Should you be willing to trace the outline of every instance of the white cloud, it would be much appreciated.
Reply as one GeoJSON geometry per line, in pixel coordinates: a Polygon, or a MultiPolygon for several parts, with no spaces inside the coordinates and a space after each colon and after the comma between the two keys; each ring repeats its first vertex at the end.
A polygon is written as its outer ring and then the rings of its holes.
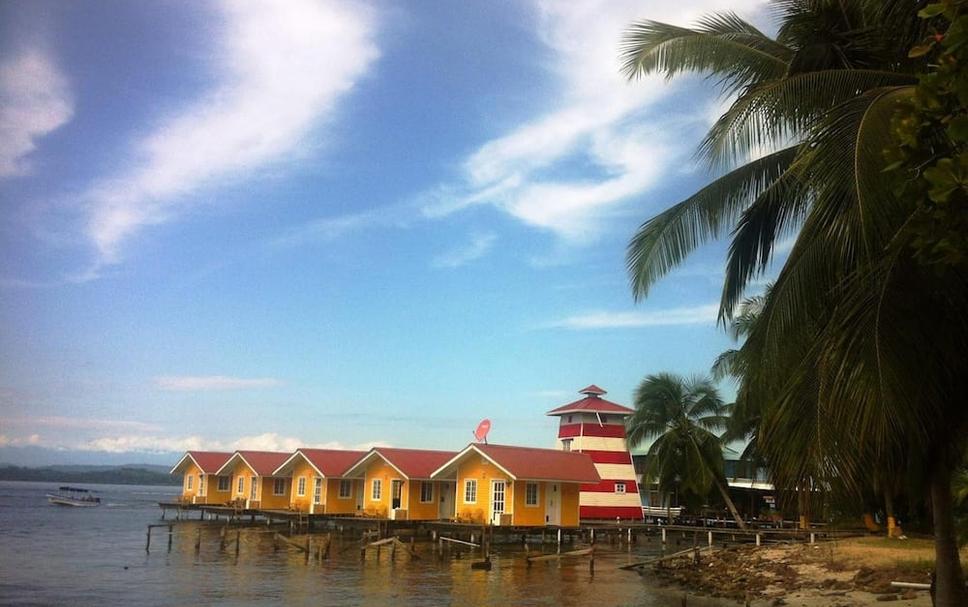
{"type": "Polygon", "coordinates": [[[442,254],[434,258],[432,266],[440,268],[457,268],[485,256],[492,248],[497,239],[496,235],[492,233],[474,235],[470,242],[465,245],[442,254]]]}
{"type": "Polygon", "coordinates": [[[68,82],[48,55],[37,50],[29,50],[0,64],[0,178],[21,175],[29,172],[28,155],[37,148],[37,140],[67,123],[73,115],[73,102],[68,82]]]}
{"type": "Polygon", "coordinates": [[[157,425],[137,421],[75,418],[59,416],[42,416],[38,417],[21,417],[0,419],[0,425],[9,426],[32,427],[44,427],[60,429],[95,430],[113,430],[146,431],[158,430],[157,425]]]}
{"type": "Polygon", "coordinates": [[[174,391],[207,391],[253,389],[277,387],[283,384],[280,380],[273,378],[244,378],[216,375],[210,376],[161,376],[154,378],[155,385],[163,390],[174,391]]]}
{"type": "Polygon", "coordinates": [[[0,447],[11,447],[34,446],[38,446],[42,443],[40,435],[36,434],[32,434],[25,437],[15,437],[11,438],[6,435],[0,434],[0,447]]]}
{"type": "Polygon", "coordinates": [[[674,90],[658,75],[630,83],[620,74],[619,44],[623,30],[634,21],[646,18],[686,25],[703,14],[718,10],[740,10],[761,5],[762,0],[707,0],[689,3],[689,9],[674,3],[634,0],[596,0],[585,2],[555,2],[538,0],[537,33],[553,55],[550,68],[558,78],[559,88],[548,100],[546,112],[481,146],[464,161],[462,180],[435,190],[425,208],[426,215],[437,216],[478,204],[492,204],[525,224],[550,231],[570,243],[592,241],[602,233],[602,219],[618,205],[655,185],[696,142],[681,140],[685,128],[708,126],[709,107],[698,106],[661,114],[653,107],[674,90]]]}
{"type": "Polygon", "coordinates": [[[667,326],[709,324],[714,324],[717,320],[719,304],[708,304],[700,306],[688,306],[659,310],[636,312],[632,311],[620,312],[597,311],[571,316],[549,323],[544,327],[553,328],[563,328],[579,330],[618,328],[635,328],[659,326],[667,326]]]}
{"type": "Polygon", "coordinates": [[[122,243],[146,226],[167,222],[198,203],[189,196],[202,188],[216,186],[227,181],[250,178],[253,171],[296,155],[309,134],[333,115],[337,102],[355,86],[377,57],[374,19],[367,8],[330,1],[290,0],[283,2],[226,0],[221,6],[224,18],[215,65],[217,85],[201,99],[167,119],[136,145],[137,162],[127,171],[95,185],[86,195],[89,212],[87,231],[98,251],[98,265],[86,278],[95,277],[97,267],[120,261],[122,243]]]}
{"type": "MultiPolygon", "coordinates": [[[[176,453],[192,450],[214,450],[218,451],[255,450],[291,452],[299,448],[314,448],[366,450],[374,446],[390,446],[387,443],[376,441],[352,445],[347,445],[338,441],[319,442],[307,441],[297,437],[289,437],[270,432],[258,435],[246,436],[233,440],[214,440],[195,435],[182,437],[135,435],[96,438],[67,448],[86,451],[99,451],[113,453],[140,452],[157,453],[176,453]]],[[[2,442],[3,437],[0,437],[0,446],[4,446],[2,442]]]]}

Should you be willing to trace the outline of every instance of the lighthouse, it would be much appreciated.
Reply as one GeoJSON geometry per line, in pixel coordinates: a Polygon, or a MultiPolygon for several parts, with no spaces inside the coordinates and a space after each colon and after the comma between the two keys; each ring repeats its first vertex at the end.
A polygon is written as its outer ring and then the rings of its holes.
{"type": "Polygon", "coordinates": [[[581,484],[579,502],[581,519],[642,519],[642,509],[632,461],[626,441],[625,419],[634,413],[632,409],[602,398],[607,392],[593,384],[579,391],[583,398],[552,410],[547,415],[560,418],[557,445],[561,450],[582,452],[590,456],[602,480],[596,484],[581,484]]]}

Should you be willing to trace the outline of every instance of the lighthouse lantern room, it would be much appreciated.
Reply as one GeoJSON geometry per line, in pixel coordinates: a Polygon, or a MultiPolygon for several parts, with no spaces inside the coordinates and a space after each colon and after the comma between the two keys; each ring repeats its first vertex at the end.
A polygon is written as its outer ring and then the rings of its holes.
{"type": "Polygon", "coordinates": [[[581,519],[623,519],[641,520],[643,515],[634,469],[626,440],[625,419],[635,412],[631,409],[602,398],[606,391],[593,384],[579,391],[583,398],[550,411],[546,415],[558,417],[560,421],[557,443],[560,449],[587,453],[591,458],[602,480],[598,484],[581,484],[579,500],[581,519]]]}

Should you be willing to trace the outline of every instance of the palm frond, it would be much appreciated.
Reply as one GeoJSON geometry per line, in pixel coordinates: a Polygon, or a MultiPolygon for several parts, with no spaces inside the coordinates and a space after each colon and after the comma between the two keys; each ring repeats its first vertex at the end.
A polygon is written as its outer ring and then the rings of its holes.
{"type": "Polygon", "coordinates": [[[627,267],[630,275],[633,294],[636,300],[644,298],[657,280],[682,262],[694,249],[708,241],[717,238],[738,219],[743,210],[779,177],[785,172],[797,154],[797,147],[790,147],[757,159],[722,176],[690,197],[642,224],[627,248],[627,267]]]}
{"type": "Polygon", "coordinates": [[[787,68],[787,60],[792,54],[791,50],[764,35],[751,25],[733,14],[707,16],[694,30],[649,20],[634,23],[625,31],[620,47],[623,74],[631,80],[654,72],[664,73],[668,79],[682,72],[696,72],[709,74],[719,78],[725,91],[733,91],[752,83],[782,76],[787,68]]]}
{"type": "Polygon", "coordinates": [[[803,73],[764,82],[746,88],[713,126],[700,145],[696,156],[706,159],[712,166],[729,166],[744,160],[758,150],[775,146],[778,142],[801,141],[828,109],[871,89],[914,84],[917,78],[907,74],[884,70],[829,69],[821,71],[803,73]]]}

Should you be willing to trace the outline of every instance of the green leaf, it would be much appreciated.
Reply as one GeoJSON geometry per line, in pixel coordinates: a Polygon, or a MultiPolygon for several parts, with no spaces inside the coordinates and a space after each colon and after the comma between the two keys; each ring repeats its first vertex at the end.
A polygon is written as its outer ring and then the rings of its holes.
{"type": "Polygon", "coordinates": [[[945,7],[943,3],[934,3],[926,6],[918,12],[918,16],[923,19],[931,18],[940,15],[945,12],[945,7]]]}
{"type": "Polygon", "coordinates": [[[916,58],[921,57],[929,53],[934,47],[936,43],[932,42],[927,44],[915,46],[909,51],[908,56],[910,58],[916,58]]]}

